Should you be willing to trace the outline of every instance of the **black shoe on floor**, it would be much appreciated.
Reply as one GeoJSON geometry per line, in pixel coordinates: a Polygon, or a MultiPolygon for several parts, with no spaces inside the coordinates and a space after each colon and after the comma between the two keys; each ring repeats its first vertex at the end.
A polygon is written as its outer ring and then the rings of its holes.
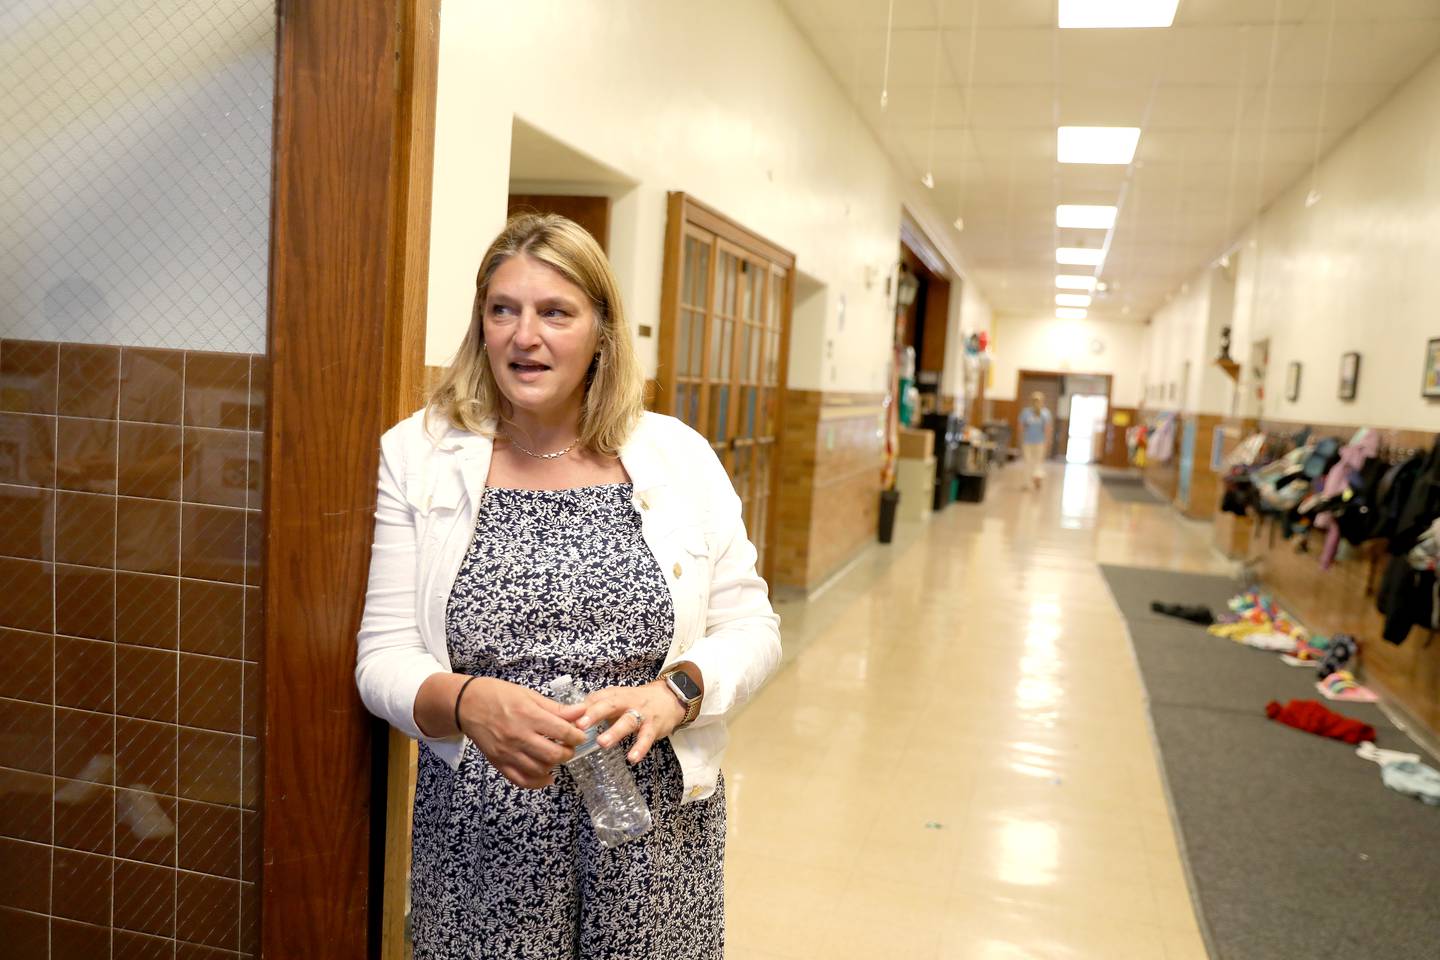
{"type": "Polygon", "coordinates": [[[1215,619],[1209,608],[1199,605],[1188,606],[1179,604],[1164,603],[1157,601],[1151,603],[1152,612],[1185,620],[1195,624],[1208,627],[1214,623],[1215,619]]]}

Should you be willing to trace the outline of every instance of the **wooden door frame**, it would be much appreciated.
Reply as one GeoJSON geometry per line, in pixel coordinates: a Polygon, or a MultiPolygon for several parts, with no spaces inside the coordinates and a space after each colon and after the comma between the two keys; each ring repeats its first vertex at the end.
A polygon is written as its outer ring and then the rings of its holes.
{"type": "Polygon", "coordinates": [[[351,960],[380,955],[383,922],[396,923],[379,906],[389,814],[387,769],[409,760],[386,749],[397,736],[363,710],[354,685],[355,644],[368,575],[380,433],[417,406],[422,380],[440,0],[398,0],[370,5],[338,0],[304,0],[279,5],[269,292],[270,401],[265,430],[263,846],[261,956],[351,960]]]}
{"type": "MultiPolygon", "coordinates": [[[[795,280],[795,256],[791,253],[682,191],[671,191],[668,195],[661,291],[660,326],[657,339],[657,410],[674,415],[675,411],[676,370],[667,360],[675,354],[683,264],[685,225],[692,224],[785,270],[783,311],[781,317],[779,366],[777,371],[774,463],[768,495],[769,511],[762,537],[773,549],[775,543],[780,455],[784,443],[785,411],[784,395],[788,385],[788,372],[795,280]]],[[[710,265],[711,297],[715,296],[714,283],[719,271],[718,244],[710,265]]],[[[774,552],[772,548],[766,552],[765,566],[773,565],[774,552]]],[[[707,330],[702,363],[708,361],[709,339],[707,330]]],[[[703,408],[697,416],[703,425],[706,412],[703,408]]],[[[701,408],[706,406],[706,397],[701,398],[701,408]]]]}

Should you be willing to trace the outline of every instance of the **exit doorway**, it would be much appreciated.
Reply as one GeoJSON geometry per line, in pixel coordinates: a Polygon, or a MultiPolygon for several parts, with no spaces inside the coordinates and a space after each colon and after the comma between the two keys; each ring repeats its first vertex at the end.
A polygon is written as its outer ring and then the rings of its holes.
{"type": "Polygon", "coordinates": [[[1103,434],[1108,416],[1109,398],[1103,394],[1076,394],[1068,397],[1069,411],[1065,456],[1066,463],[1087,464],[1095,462],[1097,437],[1103,434]]]}

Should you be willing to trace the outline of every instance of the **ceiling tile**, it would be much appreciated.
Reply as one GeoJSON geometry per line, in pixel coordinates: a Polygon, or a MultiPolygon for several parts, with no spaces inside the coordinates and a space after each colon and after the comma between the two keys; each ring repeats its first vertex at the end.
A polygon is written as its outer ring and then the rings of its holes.
{"type": "Polygon", "coordinates": [[[1232,129],[1236,125],[1237,107],[1243,112],[1247,90],[1239,86],[1162,84],[1155,91],[1144,127],[1147,132],[1154,130],[1232,129]]]}
{"type": "Polygon", "coordinates": [[[1070,84],[1100,88],[1122,88],[1147,87],[1152,84],[1163,69],[1170,43],[1168,30],[1091,30],[1081,29],[1057,31],[1058,72],[1056,80],[1061,86],[1070,84]]]}
{"type": "MultiPolygon", "coordinates": [[[[975,66],[973,79],[976,84],[1029,84],[1054,82],[1054,30],[1044,28],[1009,28],[987,29],[982,25],[975,42],[975,66]]],[[[970,30],[945,30],[944,42],[954,76],[960,83],[969,82],[970,30]]]]}

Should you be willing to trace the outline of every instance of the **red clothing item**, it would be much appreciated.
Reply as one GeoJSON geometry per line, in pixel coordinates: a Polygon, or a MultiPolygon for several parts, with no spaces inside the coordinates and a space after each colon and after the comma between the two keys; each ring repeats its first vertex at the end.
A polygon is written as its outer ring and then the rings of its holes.
{"type": "Polygon", "coordinates": [[[1272,700],[1265,709],[1269,718],[1304,731],[1354,744],[1364,741],[1375,741],[1376,733],[1374,727],[1332,711],[1315,700],[1291,700],[1282,708],[1278,702],[1272,700]]]}

